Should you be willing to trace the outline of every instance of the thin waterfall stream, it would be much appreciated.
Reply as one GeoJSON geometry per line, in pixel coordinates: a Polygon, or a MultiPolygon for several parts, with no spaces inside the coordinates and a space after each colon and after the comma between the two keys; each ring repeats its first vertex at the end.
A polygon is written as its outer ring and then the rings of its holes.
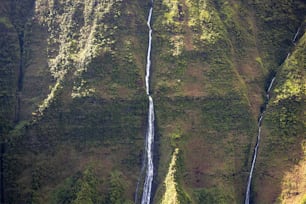
{"type": "Polygon", "coordinates": [[[261,134],[261,129],[262,121],[264,116],[264,112],[268,103],[270,96],[270,92],[272,87],[275,80],[275,75],[272,79],[266,92],[266,102],[263,110],[260,114],[258,121],[258,129],[256,145],[255,146],[254,151],[251,168],[250,171],[248,179],[246,195],[245,202],[245,204],[249,204],[250,196],[250,190],[252,178],[254,170],[256,159],[257,157],[260,140],[261,134]]]}
{"type": "MultiPolygon", "coordinates": [[[[143,162],[143,167],[146,167],[145,175],[142,194],[141,204],[150,204],[151,198],[153,178],[154,176],[154,168],[153,157],[154,149],[153,151],[154,143],[154,122],[155,118],[154,111],[154,106],[153,99],[150,94],[150,82],[151,56],[152,38],[152,34],[151,21],[153,9],[153,0],[151,0],[151,4],[149,12],[147,21],[147,25],[149,29],[148,48],[147,52],[146,73],[145,79],[146,89],[146,93],[148,97],[149,101],[148,117],[145,144],[145,156],[143,162]]],[[[135,202],[137,202],[137,197],[138,185],[137,185],[135,202]]]]}
{"type": "MultiPolygon", "coordinates": [[[[275,74],[270,82],[268,87],[266,91],[266,97],[264,106],[259,116],[258,123],[258,129],[256,145],[255,145],[253,157],[247,185],[245,200],[245,204],[249,204],[250,202],[250,195],[251,185],[253,174],[259,147],[261,135],[261,128],[264,115],[266,109],[269,101],[270,99],[270,93],[276,78],[275,79],[275,74]]],[[[299,27],[294,36],[292,40],[293,45],[295,45],[295,43],[299,34],[300,30],[301,27],[299,27]]],[[[290,54],[290,51],[287,55],[286,59],[283,61],[285,61],[289,58],[290,54]]]]}

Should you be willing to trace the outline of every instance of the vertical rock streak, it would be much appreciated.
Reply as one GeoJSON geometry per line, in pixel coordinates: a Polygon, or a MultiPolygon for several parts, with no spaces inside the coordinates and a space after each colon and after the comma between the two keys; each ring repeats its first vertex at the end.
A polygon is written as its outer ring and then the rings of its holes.
{"type": "MultiPolygon", "coordinates": [[[[262,122],[264,115],[266,109],[270,98],[270,92],[274,83],[276,78],[274,76],[271,81],[266,92],[266,101],[263,110],[260,114],[258,121],[258,131],[256,144],[254,149],[253,160],[252,158],[252,163],[248,179],[247,187],[246,191],[245,204],[249,204],[250,202],[250,191],[252,179],[253,174],[256,160],[258,151],[261,134],[261,128],[262,122]]],[[[292,43],[295,45],[297,38],[298,35],[301,27],[299,27],[296,32],[292,40],[292,43]]],[[[283,61],[285,61],[289,58],[290,54],[290,51],[287,55],[286,59],[283,61]]]]}

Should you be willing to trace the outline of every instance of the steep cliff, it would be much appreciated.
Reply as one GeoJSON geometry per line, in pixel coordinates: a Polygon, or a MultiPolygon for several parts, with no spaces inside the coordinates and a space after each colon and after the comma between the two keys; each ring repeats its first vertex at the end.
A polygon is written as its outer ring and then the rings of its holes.
{"type": "MultiPolygon", "coordinates": [[[[255,1],[163,1],[154,4],[157,8],[155,26],[156,34],[154,91],[158,98],[156,111],[161,138],[161,162],[160,167],[161,177],[166,173],[170,154],[169,147],[180,148],[180,158],[177,167],[177,192],[183,197],[181,203],[242,203],[244,198],[246,183],[257,132],[257,119],[264,103],[266,87],[274,75],[279,72],[288,52],[294,47],[292,40],[304,17],[305,3],[289,1],[283,2],[273,1],[264,3],[255,1]]],[[[257,176],[252,199],[257,203],[273,203],[281,193],[279,189],[282,184],[277,183],[278,188],[261,178],[261,183],[257,183],[257,176]]],[[[270,148],[262,148],[260,155],[260,163],[256,165],[255,172],[261,168],[263,172],[271,159],[279,156],[277,151],[267,157],[270,148]]],[[[305,63],[300,57],[295,69],[303,71],[305,63]]],[[[269,127],[284,131],[291,129],[290,125],[284,127],[274,126],[269,127]]],[[[280,174],[276,180],[281,180],[283,170],[277,170],[277,165],[272,169],[280,174]]],[[[305,126],[299,126],[301,138],[305,130],[305,126]]],[[[270,147],[274,144],[265,140],[261,143],[270,147]]],[[[161,194],[167,186],[166,182],[160,189],[161,194]]],[[[295,145],[300,146],[300,141],[294,141],[295,145]]],[[[156,203],[162,195],[157,194],[156,203]]],[[[298,86],[302,86],[303,82],[299,82],[298,86]]],[[[255,175],[261,175],[261,170],[255,175]]],[[[275,107],[272,113],[277,112],[275,107]]],[[[263,137],[272,137],[267,134],[263,137]]],[[[305,107],[300,107],[301,112],[305,107]]],[[[280,80],[278,74],[276,80],[280,80]]],[[[302,27],[301,33],[305,32],[302,27]]],[[[300,191],[301,195],[306,192],[300,191]]],[[[291,158],[295,156],[289,154],[291,158]]]]}
{"type": "MultiPolygon", "coordinates": [[[[306,203],[305,184],[305,130],[306,126],[305,105],[306,90],[305,69],[306,57],[305,59],[306,37],[304,31],[297,34],[301,38],[297,40],[296,44],[288,57],[280,67],[276,77],[277,82],[274,89],[274,93],[268,107],[266,120],[264,128],[265,132],[259,159],[254,187],[255,187],[255,196],[254,202],[263,202],[270,203],[274,202],[283,203],[306,203]]],[[[300,29],[303,30],[306,28],[304,23],[300,29]]]]}
{"type": "MultiPolygon", "coordinates": [[[[14,102],[17,88],[20,107],[16,112],[19,116],[17,122],[12,120],[10,128],[2,138],[5,143],[4,162],[4,200],[8,203],[58,203],[69,202],[82,203],[86,202],[101,203],[132,201],[140,169],[142,158],[144,123],[146,115],[146,101],[142,78],[143,74],[145,46],[142,41],[145,41],[146,26],[142,22],[145,18],[145,3],[113,1],[36,1],[24,6],[21,1],[9,2],[8,18],[12,21],[24,20],[12,30],[12,34],[23,32],[23,52],[21,53],[23,73],[21,84],[22,88],[18,88],[18,83],[11,80],[10,93],[14,102]],[[23,13],[27,12],[27,16],[18,15],[17,8],[23,13]]],[[[14,111],[7,108],[3,102],[3,106],[11,115],[14,111]]],[[[19,76],[17,68],[11,78],[19,76]]],[[[19,54],[17,50],[16,64],[19,65],[19,54]]],[[[3,66],[3,70],[13,70],[3,66]]],[[[18,42],[18,37],[12,40],[18,42]]]]}
{"type": "MultiPolygon", "coordinates": [[[[301,0],[271,1],[245,0],[218,1],[206,0],[155,0],[152,22],[153,36],[151,89],[155,104],[155,131],[156,135],[154,161],[156,167],[152,201],[156,203],[243,203],[257,132],[257,121],[265,100],[265,90],[274,75],[276,79],[263,122],[263,133],[252,186],[251,203],[305,203],[305,94],[305,50],[306,46],[305,27],[306,4],[301,0]]],[[[0,4],[0,83],[1,189],[1,203],[133,203],[135,194],[141,194],[143,178],[142,168],[148,106],[144,81],[148,40],[146,20],[151,1],[93,0],[39,0],[15,1],[3,0],[0,4]],[[138,181],[140,188],[135,192],[138,181]]]]}

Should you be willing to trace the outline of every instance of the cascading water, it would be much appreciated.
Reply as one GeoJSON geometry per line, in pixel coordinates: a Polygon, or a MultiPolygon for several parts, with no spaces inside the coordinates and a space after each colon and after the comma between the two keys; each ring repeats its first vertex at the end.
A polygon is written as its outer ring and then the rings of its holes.
{"type": "Polygon", "coordinates": [[[151,20],[153,9],[152,4],[153,6],[153,0],[151,2],[151,8],[150,8],[148,17],[147,21],[147,25],[149,29],[149,34],[148,45],[147,56],[146,73],[145,79],[146,85],[146,92],[149,97],[150,88],[149,85],[150,76],[151,60],[151,59],[152,35],[151,20]]]}
{"type": "Polygon", "coordinates": [[[249,204],[250,194],[250,189],[253,173],[257,156],[259,145],[261,134],[261,126],[264,115],[264,112],[266,108],[267,103],[268,103],[270,96],[270,92],[272,87],[275,80],[275,77],[273,77],[266,92],[266,103],[264,108],[259,117],[258,122],[258,131],[256,144],[254,149],[254,153],[253,157],[252,162],[250,173],[248,178],[247,189],[246,193],[245,204],[249,204]]]}
{"type": "Polygon", "coordinates": [[[153,100],[151,96],[149,96],[149,107],[148,126],[146,136],[146,157],[147,155],[146,162],[147,167],[146,170],[146,175],[143,190],[142,200],[141,203],[144,204],[150,204],[152,186],[153,176],[154,171],[153,160],[153,153],[154,133],[154,107],[153,100]]]}
{"type": "MultiPolygon", "coordinates": [[[[257,156],[258,152],[259,145],[261,134],[261,128],[262,122],[266,108],[270,98],[270,92],[274,83],[276,78],[274,76],[271,81],[267,90],[266,91],[266,99],[264,107],[262,112],[260,113],[258,121],[258,131],[256,144],[254,149],[253,160],[252,158],[252,163],[248,179],[246,194],[245,200],[245,204],[249,204],[250,200],[250,190],[253,173],[257,156]]],[[[295,45],[296,40],[300,30],[300,26],[292,39],[292,43],[295,45]]],[[[285,60],[289,59],[290,53],[289,51],[285,60]]]]}
{"type": "Polygon", "coordinates": [[[301,28],[301,26],[300,26],[297,31],[292,40],[292,44],[293,42],[295,45],[296,40],[301,28]]]}
{"type": "MultiPolygon", "coordinates": [[[[153,100],[150,94],[150,77],[151,59],[151,55],[152,35],[151,20],[153,9],[153,0],[152,0],[147,21],[147,25],[149,29],[149,33],[148,48],[147,55],[146,74],[145,78],[146,88],[146,93],[148,96],[149,101],[148,124],[146,135],[145,154],[144,164],[146,167],[145,177],[141,202],[141,204],[149,204],[151,199],[152,184],[153,180],[154,170],[153,158],[154,130],[154,105],[153,100]]],[[[137,197],[135,198],[136,202],[137,202],[137,197]]]]}

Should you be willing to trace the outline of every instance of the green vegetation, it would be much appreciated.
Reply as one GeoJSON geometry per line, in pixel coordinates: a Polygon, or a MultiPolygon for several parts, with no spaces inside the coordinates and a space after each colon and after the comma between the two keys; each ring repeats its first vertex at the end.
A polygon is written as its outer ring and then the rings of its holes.
{"type": "Polygon", "coordinates": [[[212,188],[210,189],[206,189],[198,190],[195,192],[196,200],[197,203],[216,203],[225,204],[231,201],[232,202],[233,202],[232,198],[231,198],[227,195],[223,195],[220,191],[220,190],[216,188],[212,188]]]}
{"type": "MultiPolygon", "coordinates": [[[[0,3],[0,108],[0,143],[4,143],[4,190],[6,203],[132,203],[141,167],[147,116],[147,100],[144,83],[148,31],[146,20],[150,3],[146,1],[57,0],[13,1],[6,0],[0,3]]],[[[257,133],[257,118],[265,98],[265,87],[273,73],[277,73],[273,90],[263,123],[263,133],[253,186],[253,202],[271,203],[278,198],[282,202],[282,181],[289,183],[291,176],[285,176],[293,165],[300,165],[302,154],[301,145],[304,139],[305,125],[305,56],[306,39],[303,25],[295,47],[291,40],[305,16],[305,5],[301,0],[269,1],[249,0],[245,1],[181,0],[155,0],[152,21],[153,33],[151,82],[156,114],[156,174],[154,203],[164,202],[191,203],[242,203],[250,164],[257,133]],[[176,195],[174,201],[169,199],[173,191],[176,195]],[[291,56],[283,62],[289,50],[291,56]]]]}
{"type": "MultiPolygon", "coordinates": [[[[252,148],[256,133],[256,119],[263,103],[265,82],[270,71],[277,68],[292,45],[288,41],[294,34],[298,25],[301,20],[299,16],[301,3],[287,2],[277,3],[281,7],[273,10],[275,15],[270,20],[263,16],[269,12],[267,5],[259,2],[221,1],[163,1],[155,4],[155,20],[153,25],[155,32],[153,56],[154,60],[153,87],[155,99],[158,130],[161,136],[161,160],[159,180],[166,176],[167,168],[163,163],[170,161],[169,147],[181,149],[183,157],[181,175],[177,177],[178,185],[191,196],[191,200],[198,204],[207,201],[215,203],[238,203],[242,202],[247,174],[243,173],[248,171],[252,154],[252,148]],[[284,15],[280,14],[280,20],[277,16],[286,7],[293,8],[284,15]],[[204,189],[201,195],[197,197],[195,193],[199,189],[204,189]],[[282,17],[290,15],[290,19],[284,22],[282,17]],[[292,22],[293,28],[287,29],[288,22],[292,22]]],[[[160,198],[164,189],[160,188],[156,196],[160,198]]]]}
{"type": "Polygon", "coordinates": [[[13,26],[10,21],[7,17],[0,17],[0,23],[4,25],[8,28],[12,28],[13,26]]]}
{"type": "Polygon", "coordinates": [[[177,203],[181,203],[178,201],[177,188],[177,184],[175,180],[176,169],[176,165],[177,155],[179,153],[179,149],[177,148],[176,148],[172,156],[171,161],[169,165],[169,169],[166,177],[164,182],[165,188],[165,193],[161,202],[163,204],[168,204],[177,203]]]}
{"type": "Polygon", "coordinates": [[[306,92],[306,83],[304,75],[305,75],[305,71],[303,68],[306,62],[305,48],[306,42],[306,36],[304,35],[299,41],[293,52],[290,56],[285,62],[281,68],[280,73],[276,76],[278,77],[277,84],[274,91],[274,97],[271,102],[270,111],[269,110],[270,115],[268,119],[269,121],[273,121],[273,129],[279,133],[284,136],[293,136],[301,134],[306,126],[301,112],[304,107],[303,100],[305,100],[306,92]]]}
{"type": "Polygon", "coordinates": [[[124,188],[123,184],[121,182],[122,177],[119,172],[112,172],[111,174],[105,183],[109,190],[105,197],[104,197],[99,194],[98,187],[102,185],[98,183],[99,179],[94,175],[93,169],[90,167],[83,172],[84,173],[78,172],[75,176],[67,178],[61,186],[55,189],[51,203],[67,203],[78,204],[89,203],[87,204],[95,203],[99,203],[103,204],[110,203],[118,204],[124,203],[126,204],[133,202],[126,200],[123,198],[124,188]]]}
{"type": "MultiPolygon", "coordinates": [[[[15,76],[19,64],[7,63],[11,67],[16,66],[16,70],[2,66],[3,70],[10,71],[10,77],[1,74],[1,79],[8,81],[7,89],[0,90],[11,95],[10,107],[6,108],[7,113],[1,113],[1,118],[9,115],[12,119],[1,124],[1,128],[5,133],[7,144],[4,157],[5,169],[5,200],[10,203],[132,203],[133,195],[140,169],[143,145],[143,135],[146,119],[147,101],[143,85],[143,73],[145,58],[145,46],[142,42],[146,27],[138,22],[145,18],[139,2],[130,3],[118,1],[106,2],[82,1],[58,1],[49,5],[42,1],[37,1],[35,11],[28,13],[36,16],[22,16],[15,13],[13,17],[15,24],[24,22],[19,31],[24,33],[25,57],[25,72],[21,102],[21,120],[17,125],[13,124],[14,114],[12,115],[14,106],[16,81],[15,76]],[[136,12],[140,16],[133,16],[136,12]]],[[[13,31],[3,43],[8,43],[8,49],[13,60],[19,57],[18,37],[13,31]],[[17,42],[15,46],[11,39],[17,42]],[[11,55],[16,51],[16,56],[11,55]]],[[[16,2],[16,9],[24,4],[16,2]]],[[[30,11],[32,7],[25,7],[30,11]]]]}
{"type": "Polygon", "coordinates": [[[71,203],[75,204],[84,203],[101,203],[101,199],[97,193],[97,179],[93,174],[93,170],[89,168],[84,171],[84,173],[79,173],[73,177],[67,178],[64,183],[61,187],[56,189],[54,193],[54,201],[50,202],[52,203],[71,203]]]}
{"type": "MultiPolygon", "coordinates": [[[[1,86],[0,95],[0,107],[1,105],[0,113],[1,123],[3,120],[3,125],[6,126],[5,124],[12,125],[12,121],[15,119],[14,112],[14,107],[16,102],[15,95],[16,88],[17,84],[17,78],[19,66],[19,49],[18,38],[16,34],[14,33],[14,29],[10,26],[11,27],[6,27],[0,24],[0,30],[1,36],[0,43],[1,47],[0,52],[0,70],[1,74],[0,79],[0,88],[1,86]]],[[[4,18],[9,22],[7,18],[3,17],[4,18]]]]}
{"type": "Polygon", "coordinates": [[[302,204],[306,204],[306,195],[303,196],[302,204]]]}
{"type": "MultiPolygon", "coordinates": [[[[284,191],[288,190],[288,192],[292,191],[291,188],[285,188],[281,185],[284,183],[292,183],[291,177],[286,175],[293,175],[292,177],[298,177],[300,176],[296,173],[303,169],[304,162],[302,145],[305,139],[306,120],[305,115],[305,103],[304,103],[306,95],[305,82],[305,69],[304,69],[306,61],[305,54],[305,33],[297,43],[288,59],[281,65],[279,72],[276,76],[276,82],[271,100],[268,107],[264,123],[265,133],[257,170],[257,176],[255,185],[256,191],[259,194],[266,189],[259,189],[257,186],[259,182],[268,188],[269,185],[265,183],[265,179],[274,186],[279,186],[273,192],[283,195],[287,196],[284,191]],[[272,178],[266,178],[266,175],[270,174],[277,165],[278,173],[272,178]],[[295,165],[299,165],[296,170],[295,165]]],[[[275,198],[267,196],[255,198],[264,202],[269,202],[275,198]]],[[[290,199],[299,198],[299,196],[295,195],[290,199]]],[[[285,200],[281,202],[297,202],[292,200],[291,201],[285,200]]],[[[293,191],[301,191],[301,189],[295,190],[293,191]]],[[[298,181],[296,186],[300,185],[298,181]]]]}
{"type": "Polygon", "coordinates": [[[275,70],[282,63],[286,56],[289,49],[292,45],[291,41],[297,29],[300,25],[304,18],[305,4],[301,1],[296,1],[288,0],[280,2],[276,0],[264,2],[256,0],[248,0],[247,5],[251,7],[255,12],[255,16],[259,22],[257,26],[259,30],[257,40],[258,46],[262,54],[262,58],[265,64],[265,67],[270,70],[275,70]],[[272,52],[268,51],[270,50],[275,50],[272,52]]]}

